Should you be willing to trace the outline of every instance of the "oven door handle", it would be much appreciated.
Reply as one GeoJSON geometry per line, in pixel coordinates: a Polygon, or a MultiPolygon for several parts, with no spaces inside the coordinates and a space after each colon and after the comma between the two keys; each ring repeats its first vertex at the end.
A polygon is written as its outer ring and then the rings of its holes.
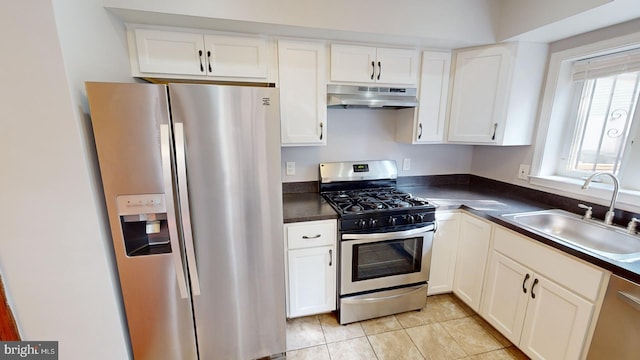
{"type": "Polygon", "coordinates": [[[408,237],[419,234],[435,230],[435,225],[432,223],[429,225],[417,228],[402,231],[392,232],[376,233],[354,234],[350,233],[342,234],[342,240],[368,240],[389,239],[393,239],[397,238],[408,237]]]}

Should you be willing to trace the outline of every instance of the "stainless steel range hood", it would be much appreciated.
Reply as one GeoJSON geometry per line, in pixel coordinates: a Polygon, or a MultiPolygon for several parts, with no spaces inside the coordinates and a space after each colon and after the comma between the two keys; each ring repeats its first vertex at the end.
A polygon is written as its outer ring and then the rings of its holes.
{"type": "Polygon", "coordinates": [[[376,109],[383,108],[390,109],[413,108],[418,106],[418,100],[416,96],[417,88],[387,87],[376,87],[345,85],[327,85],[327,104],[328,108],[372,108],[376,109]]]}

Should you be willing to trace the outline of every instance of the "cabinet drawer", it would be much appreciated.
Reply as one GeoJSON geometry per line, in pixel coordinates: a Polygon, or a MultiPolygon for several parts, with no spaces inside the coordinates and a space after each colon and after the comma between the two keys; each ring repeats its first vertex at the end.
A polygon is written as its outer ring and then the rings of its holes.
{"type": "Polygon", "coordinates": [[[337,233],[337,224],[336,220],[323,220],[321,221],[315,221],[285,224],[285,236],[288,249],[305,248],[328,245],[335,245],[337,233]]]}
{"type": "Polygon", "coordinates": [[[511,231],[497,226],[494,233],[494,250],[498,251],[538,273],[592,301],[597,299],[604,275],[603,271],[561,252],[511,231]]]}

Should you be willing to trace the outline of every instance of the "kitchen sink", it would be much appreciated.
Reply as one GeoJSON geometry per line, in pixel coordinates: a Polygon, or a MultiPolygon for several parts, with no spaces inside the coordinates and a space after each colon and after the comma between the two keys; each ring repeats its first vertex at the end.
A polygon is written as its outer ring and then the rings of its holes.
{"type": "Polygon", "coordinates": [[[626,233],[624,229],[598,223],[594,220],[584,220],[578,215],[560,209],[537,211],[502,215],[519,226],[544,234],[558,240],[566,242],[613,260],[624,262],[632,262],[640,260],[640,237],[626,233]]]}

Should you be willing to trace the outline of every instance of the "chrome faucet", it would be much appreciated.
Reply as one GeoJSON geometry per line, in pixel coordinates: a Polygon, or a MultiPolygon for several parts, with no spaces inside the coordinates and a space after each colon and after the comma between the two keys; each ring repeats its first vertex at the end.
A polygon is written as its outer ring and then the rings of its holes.
{"type": "Polygon", "coordinates": [[[612,224],[615,213],[614,212],[615,204],[618,196],[619,186],[619,181],[617,177],[611,173],[603,172],[596,172],[587,178],[582,186],[582,189],[588,189],[589,185],[593,178],[602,175],[606,175],[610,176],[613,182],[614,187],[612,196],[609,210],[605,214],[604,223],[608,225],[612,224]]]}

